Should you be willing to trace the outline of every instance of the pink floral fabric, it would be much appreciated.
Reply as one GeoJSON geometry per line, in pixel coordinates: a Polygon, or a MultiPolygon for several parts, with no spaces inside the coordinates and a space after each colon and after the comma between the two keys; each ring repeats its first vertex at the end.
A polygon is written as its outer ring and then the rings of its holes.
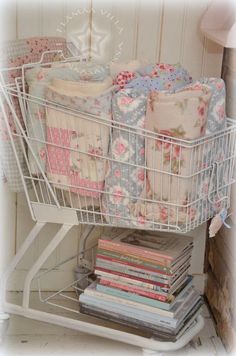
{"type": "Polygon", "coordinates": [[[105,218],[110,224],[128,226],[137,226],[139,223],[137,218],[133,218],[130,209],[129,204],[137,201],[142,193],[145,183],[145,137],[141,134],[145,124],[145,120],[147,99],[147,95],[140,93],[135,90],[128,89],[124,89],[117,92],[113,97],[112,102],[114,126],[113,128],[109,154],[110,159],[107,163],[105,180],[104,193],[102,197],[102,207],[105,218]],[[123,124],[129,125],[132,129],[126,130],[123,124]]]}
{"type": "Polygon", "coordinates": [[[137,77],[137,74],[135,72],[127,71],[123,71],[119,73],[114,80],[113,83],[119,87],[119,89],[123,89],[127,83],[128,83],[133,79],[137,77]]]}
{"type": "Polygon", "coordinates": [[[188,199],[190,193],[187,179],[181,177],[193,174],[192,167],[196,168],[197,164],[192,164],[191,160],[198,160],[197,155],[192,148],[188,148],[187,144],[182,146],[177,143],[170,137],[181,139],[195,139],[204,135],[206,128],[206,121],[211,93],[210,88],[205,85],[196,82],[195,84],[173,94],[158,92],[160,93],[150,93],[147,111],[146,124],[146,128],[156,134],[155,139],[148,139],[147,146],[147,173],[153,195],[158,200],[181,204],[188,199]]]}
{"type": "Polygon", "coordinates": [[[209,105],[207,120],[207,125],[206,134],[211,134],[224,129],[226,126],[226,115],[225,111],[226,93],[225,84],[222,78],[201,78],[200,81],[203,84],[207,85],[211,88],[212,92],[212,96],[209,105]]]}
{"type": "Polygon", "coordinates": [[[133,220],[137,219],[138,226],[148,228],[157,228],[161,223],[162,229],[166,224],[166,228],[171,226],[175,227],[184,224],[189,223],[197,219],[199,212],[197,205],[192,205],[188,207],[180,206],[177,208],[166,203],[155,200],[149,184],[147,184],[145,195],[145,199],[149,199],[153,202],[144,201],[139,200],[136,204],[130,204],[130,210],[133,220]]]}
{"type": "MultiPolygon", "coordinates": [[[[15,83],[15,78],[21,76],[21,65],[39,61],[43,52],[50,50],[62,50],[62,51],[66,57],[69,53],[66,44],[65,38],[55,37],[36,37],[27,39],[3,42],[1,45],[0,54],[0,67],[9,67],[9,71],[5,73],[4,78],[3,77],[5,83],[15,83]]],[[[9,138],[3,116],[3,113],[0,113],[0,131],[1,141],[0,160],[4,174],[7,179],[10,190],[13,191],[18,192],[23,190],[23,185],[20,177],[13,150],[9,138]]],[[[27,175],[27,168],[24,159],[20,138],[14,135],[17,130],[16,124],[13,115],[5,102],[4,104],[15,144],[20,164],[25,175],[27,175]]],[[[24,128],[24,124],[18,100],[17,98],[9,98],[12,100],[14,108],[23,128],[24,128]]],[[[58,55],[50,54],[45,57],[46,62],[58,59],[58,55]]]]}
{"type": "MultiPolygon", "coordinates": [[[[108,149],[109,139],[109,127],[99,123],[91,121],[69,112],[65,113],[60,111],[55,108],[47,108],[46,112],[47,142],[47,159],[46,168],[47,176],[54,186],[87,197],[99,198],[103,189],[104,183],[106,158],[108,149]]],[[[70,83],[70,81],[57,80],[56,83],[60,83],[60,87],[48,86],[47,99],[64,105],[70,108],[93,114],[105,120],[111,120],[111,103],[112,87],[96,95],[92,95],[92,82],[90,90],[91,94],[90,96],[82,94],[83,86],[78,83],[70,83]],[[77,90],[74,89],[77,85],[77,90]]],[[[97,85],[95,85],[96,89],[94,89],[97,93],[97,85]]],[[[85,91],[88,90],[86,85],[85,91]]]]}

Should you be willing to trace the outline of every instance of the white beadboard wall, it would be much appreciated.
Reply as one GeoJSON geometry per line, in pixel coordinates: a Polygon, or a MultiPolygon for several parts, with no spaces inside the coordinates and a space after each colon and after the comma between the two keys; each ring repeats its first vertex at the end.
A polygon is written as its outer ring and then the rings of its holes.
{"type": "MultiPolygon", "coordinates": [[[[99,29],[110,36],[103,54],[104,61],[115,57],[116,52],[121,48],[119,59],[124,60],[136,58],[151,62],[163,62],[174,63],[179,62],[187,68],[195,79],[200,76],[220,76],[221,72],[222,56],[223,49],[203,37],[199,30],[199,22],[203,13],[209,4],[208,0],[193,1],[189,0],[180,1],[162,0],[149,1],[145,0],[114,1],[90,0],[62,0],[20,1],[9,0],[5,5],[1,1],[1,6],[4,10],[4,39],[23,38],[42,35],[46,36],[59,35],[66,36],[75,30],[82,31],[86,26],[92,28],[99,29]],[[61,33],[57,29],[64,29],[61,33]]],[[[9,242],[7,248],[11,254],[18,248],[33,225],[23,193],[16,195],[8,192],[5,186],[5,215],[9,218],[3,218],[3,225],[8,226],[9,220],[14,221],[10,229],[1,227],[4,238],[9,242]]],[[[22,285],[22,281],[28,268],[48,241],[58,228],[55,224],[45,228],[21,265],[17,269],[15,277],[11,284],[11,289],[19,290],[22,285]]],[[[192,265],[192,271],[195,275],[199,286],[203,287],[203,267],[206,226],[204,225],[192,233],[195,238],[195,247],[192,265]]],[[[51,266],[75,253],[77,246],[80,229],[74,227],[68,237],[53,254],[46,265],[51,266]]],[[[71,280],[74,262],[65,265],[63,269],[54,271],[55,278],[51,278],[44,283],[44,289],[54,290],[71,280]]],[[[96,41],[93,36],[87,40],[93,46],[96,41]]]]}

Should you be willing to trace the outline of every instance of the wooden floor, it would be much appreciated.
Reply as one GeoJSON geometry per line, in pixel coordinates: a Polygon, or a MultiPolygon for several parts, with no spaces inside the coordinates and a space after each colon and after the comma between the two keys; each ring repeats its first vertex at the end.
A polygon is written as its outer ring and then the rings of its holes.
{"type": "MultiPolygon", "coordinates": [[[[142,350],[136,347],[83,333],[45,323],[32,320],[14,315],[12,315],[10,321],[7,333],[0,348],[0,355],[12,356],[23,355],[55,355],[59,356],[63,355],[96,356],[142,356],[142,350]]],[[[171,353],[165,353],[165,355],[176,356],[214,356],[227,356],[220,339],[217,337],[212,319],[206,306],[204,306],[202,314],[205,319],[205,327],[193,341],[183,349],[177,352],[171,353]]],[[[10,298],[16,302],[21,298],[20,293],[13,293],[10,298]]],[[[37,307],[38,300],[33,298],[34,307],[37,307]]]]}

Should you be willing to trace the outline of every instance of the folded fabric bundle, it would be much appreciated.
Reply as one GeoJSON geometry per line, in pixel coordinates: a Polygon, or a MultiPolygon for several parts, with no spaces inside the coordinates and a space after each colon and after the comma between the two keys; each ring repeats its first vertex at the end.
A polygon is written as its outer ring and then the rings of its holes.
{"type": "Polygon", "coordinates": [[[97,95],[102,93],[108,89],[112,87],[112,78],[108,75],[104,80],[100,81],[90,81],[80,80],[74,81],[66,80],[58,79],[60,78],[53,79],[52,84],[55,87],[66,93],[68,89],[71,92],[78,93],[82,95],[97,95]]]}
{"type": "MultiPolygon", "coordinates": [[[[111,121],[111,105],[112,91],[113,87],[110,87],[104,91],[98,94],[97,82],[93,91],[93,82],[84,87],[84,83],[73,83],[61,80],[57,80],[48,87],[46,96],[48,100],[58,103],[72,109],[86,113],[95,115],[101,118],[101,123],[92,121],[78,113],[60,111],[56,108],[47,108],[46,112],[47,158],[46,172],[48,177],[52,182],[54,186],[63,189],[88,197],[99,198],[104,185],[105,165],[107,155],[109,140],[109,126],[105,125],[106,121],[111,121]],[[90,95],[84,94],[83,89],[87,94],[88,86],[90,86],[90,95]],[[56,83],[57,87],[52,84],[56,83]],[[97,94],[93,95],[94,91],[97,94]]],[[[106,82],[108,86],[109,81],[107,78],[106,82]]]]}
{"type": "MultiPolygon", "coordinates": [[[[47,86],[53,79],[58,77],[64,79],[76,80],[79,79],[79,75],[72,69],[68,68],[55,67],[49,68],[45,68],[38,66],[30,69],[26,72],[26,81],[28,85],[28,93],[34,97],[38,99],[45,99],[45,94],[47,86]]],[[[45,135],[45,106],[32,102],[28,102],[27,129],[30,140],[31,146],[40,164],[42,171],[46,172],[45,171],[45,135]],[[37,140],[32,140],[32,138],[37,140]]],[[[30,150],[28,152],[28,156],[31,173],[34,175],[40,174],[41,172],[30,150]]]]}
{"type": "Polygon", "coordinates": [[[180,63],[174,64],[159,63],[156,63],[152,64],[148,64],[136,70],[142,76],[147,76],[152,78],[155,77],[160,77],[164,75],[169,74],[169,75],[173,74],[177,71],[180,70],[182,74],[182,75],[186,76],[185,75],[189,77],[189,80],[192,80],[192,78],[186,70],[182,67],[180,63]]]}
{"type": "Polygon", "coordinates": [[[142,226],[148,228],[154,228],[158,225],[165,225],[170,227],[171,225],[174,227],[194,221],[197,217],[198,212],[195,206],[190,208],[182,207],[176,207],[163,203],[153,200],[152,192],[147,185],[147,189],[145,195],[145,199],[150,199],[154,201],[150,202],[146,202],[144,203],[140,201],[136,203],[129,206],[133,222],[137,221],[136,226],[142,226]]]}
{"type": "Polygon", "coordinates": [[[121,123],[113,128],[111,144],[109,156],[112,160],[107,161],[107,170],[104,189],[104,193],[102,197],[103,210],[106,220],[112,224],[121,224],[129,226],[131,217],[129,209],[130,202],[135,202],[140,195],[144,187],[145,169],[145,138],[142,134],[146,111],[147,95],[132,89],[125,89],[118,92],[114,95],[112,105],[114,123],[121,123]],[[134,128],[126,131],[122,123],[134,128]]]}
{"type": "MultiPolygon", "coordinates": [[[[40,61],[43,51],[61,50],[65,57],[69,56],[69,52],[66,45],[66,41],[64,38],[56,37],[35,37],[26,39],[2,42],[0,50],[1,67],[15,68],[10,70],[3,76],[6,83],[14,83],[15,79],[16,78],[21,76],[21,66],[24,64],[40,61]]],[[[1,143],[0,159],[4,174],[7,179],[10,190],[15,192],[19,192],[23,190],[23,186],[12,147],[9,138],[8,133],[6,136],[6,126],[1,112],[0,119],[0,130],[3,134],[4,138],[1,143]]],[[[17,148],[17,155],[24,175],[28,175],[28,171],[21,146],[21,138],[14,136],[14,141],[17,148]]],[[[24,124],[18,100],[17,98],[10,98],[13,104],[13,106],[20,121],[24,128],[24,124]]],[[[14,122],[10,108],[9,108],[4,101],[5,110],[8,117],[12,132],[16,131],[16,127],[14,122]]],[[[55,53],[50,53],[44,59],[51,61],[58,59],[58,55],[55,53]]],[[[30,182],[26,182],[26,185],[30,185],[30,182]]]]}
{"type": "MultiPolygon", "coordinates": [[[[213,173],[209,170],[203,173],[201,177],[199,177],[199,182],[198,186],[200,186],[199,197],[201,197],[205,191],[205,193],[213,192],[210,196],[213,204],[208,201],[208,199],[203,199],[202,204],[204,211],[208,212],[209,216],[212,216],[223,208],[225,201],[222,197],[227,197],[228,193],[229,171],[227,168],[227,157],[229,157],[232,143],[229,143],[225,148],[224,137],[219,137],[217,141],[213,141],[209,142],[205,150],[203,160],[203,167],[206,168],[213,164],[213,162],[218,162],[217,169],[215,168],[213,173]],[[218,185],[218,195],[215,190],[218,185]],[[211,174],[212,176],[212,181],[210,185],[211,174]]],[[[213,134],[226,128],[226,118],[225,109],[226,97],[225,82],[220,78],[200,78],[199,81],[204,84],[210,87],[212,92],[212,96],[210,100],[207,118],[206,135],[213,134]]]]}
{"type": "Polygon", "coordinates": [[[119,87],[119,89],[123,89],[127,83],[128,83],[132,80],[137,77],[137,74],[134,72],[129,71],[125,70],[127,71],[122,71],[118,74],[117,75],[114,80],[113,83],[119,87]]]}
{"type": "Polygon", "coordinates": [[[93,62],[79,62],[75,63],[72,63],[69,65],[71,69],[74,69],[77,73],[79,75],[79,79],[81,80],[88,81],[102,81],[107,78],[109,74],[109,70],[106,66],[101,64],[97,64],[93,62]]]}
{"type": "Polygon", "coordinates": [[[208,113],[207,117],[207,121],[206,134],[211,134],[224,129],[226,126],[226,122],[225,105],[226,97],[225,84],[223,79],[219,78],[200,78],[199,81],[203,84],[205,84],[210,87],[212,92],[212,96],[210,100],[208,113]]]}
{"type": "Polygon", "coordinates": [[[136,206],[130,207],[136,216],[140,215],[147,219],[158,222],[167,223],[176,223],[183,222],[183,219],[193,218],[194,212],[181,206],[196,199],[197,190],[196,187],[196,181],[189,177],[198,171],[201,163],[198,162],[199,152],[195,149],[188,145],[186,140],[198,138],[205,134],[207,113],[211,95],[211,91],[209,87],[200,83],[195,84],[177,92],[172,94],[164,92],[152,92],[149,96],[146,119],[146,129],[160,135],[160,137],[148,138],[146,147],[147,153],[147,174],[150,185],[150,189],[143,193],[143,196],[159,203],[149,203],[137,202],[136,206]],[[182,146],[173,138],[184,139],[186,143],[182,146]],[[171,207],[164,203],[170,203],[175,204],[171,207]],[[176,204],[181,209],[175,209],[176,204]],[[187,218],[186,213],[191,216],[187,218]]]}
{"type": "Polygon", "coordinates": [[[141,75],[129,82],[130,83],[125,84],[125,88],[134,88],[141,91],[156,91],[165,90],[170,91],[174,90],[179,89],[191,83],[192,79],[188,72],[182,67],[179,64],[175,65],[170,65],[157,64],[151,65],[138,70],[138,74],[141,75]]]}
{"type": "MultiPolygon", "coordinates": [[[[211,92],[210,88],[200,83],[197,83],[173,94],[158,92],[152,92],[149,97],[146,120],[146,128],[150,131],[171,137],[175,137],[179,139],[194,139],[204,135],[206,128],[206,121],[211,92]]],[[[161,200],[167,200],[176,203],[183,203],[187,198],[185,190],[187,188],[185,184],[181,184],[180,190],[176,189],[179,177],[177,179],[167,174],[164,177],[153,170],[160,170],[163,172],[186,176],[193,174],[192,168],[197,166],[190,162],[193,152],[191,148],[180,148],[175,142],[170,140],[166,142],[160,137],[160,141],[158,138],[152,139],[148,139],[147,146],[147,161],[148,177],[153,194],[161,200]],[[168,188],[165,189],[165,185],[170,186],[170,179],[174,179],[173,192],[169,192],[168,188]]]]}
{"type": "MultiPolygon", "coordinates": [[[[141,212],[137,214],[136,204],[140,204],[140,198],[146,199],[145,172],[145,149],[145,137],[141,135],[133,134],[114,128],[112,135],[112,143],[110,155],[116,160],[120,158],[116,156],[118,146],[122,156],[122,162],[128,162],[125,164],[113,161],[108,163],[108,171],[105,181],[105,193],[103,197],[103,211],[106,215],[106,219],[113,224],[119,224],[139,226],[143,224],[145,219],[141,212]],[[138,154],[142,151],[142,157],[138,154]],[[144,188],[145,193],[141,194],[144,188]]],[[[174,90],[189,84],[192,80],[188,72],[179,65],[174,66],[166,65],[163,69],[160,64],[160,76],[153,72],[153,77],[147,77],[151,74],[148,71],[149,66],[142,68],[138,62],[133,67],[129,68],[130,72],[128,72],[128,67],[118,67],[127,71],[119,73],[121,82],[117,83],[126,88],[115,94],[113,101],[113,116],[115,121],[133,126],[135,130],[139,130],[140,114],[143,122],[146,110],[146,101],[151,87],[154,91],[172,88],[174,90]],[[138,82],[147,83],[144,89],[137,85],[138,82]],[[127,85],[122,80],[130,82],[127,85]],[[145,78],[140,76],[145,74],[145,78]],[[125,75],[122,79],[122,74],[125,75]]],[[[159,65],[152,65],[152,68],[156,67],[159,65]]],[[[116,75],[117,72],[113,71],[116,75]]]]}
{"type": "MultiPolygon", "coordinates": [[[[75,83],[74,87],[77,91],[76,81],[80,81],[83,78],[89,78],[89,80],[103,78],[106,72],[106,68],[101,65],[96,65],[92,63],[85,65],[84,63],[76,62],[68,62],[64,63],[56,63],[49,68],[45,68],[38,66],[28,70],[26,73],[26,81],[29,88],[28,90],[29,94],[37,98],[45,99],[45,92],[46,88],[55,78],[69,81],[69,90],[73,90],[73,85],[71,81],[75,83]]],[[[32,138],[37,139],[37,141],[30,141],[34,152],[40,163],[41,169],[45,172],[45,161],[44,157],[45,147],[45,107],[32,102],[28,104],[29,112],[27,118],[28,135],[32,138]]],[[[100,82],[92,83],[93,89],[97,86],[98,93],[102,90],[104,90],[111,85],[111,80],[106,79],[100,82]]],[[[39,174],[40,170],[35,161],[30,151],[28,154],[31,173],[33,174],[39,174]]],[[[88,96],[90,89],[89,82],[83,81],[81,82],[81,87],[83,83],[84,94],[86,94],[85,89],[87,89],[88,96]]],[[[60,83],[58,81],[57,87],[60,83]]]]}

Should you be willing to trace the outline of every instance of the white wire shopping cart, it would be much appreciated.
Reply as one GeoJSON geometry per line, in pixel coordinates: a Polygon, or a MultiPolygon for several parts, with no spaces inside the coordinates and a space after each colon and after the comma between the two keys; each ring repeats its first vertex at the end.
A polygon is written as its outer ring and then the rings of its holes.
{"type": "MultiPolygon", "coordinates": [[[[38,273],[44,263],[73,226],[82,224],[87,225],[80,239],[79,253],[71,258],[79,257],[80,275],[78,279],[47,298],[43,298],[39,288],[41,302],[57,305],[52,301],[55,295],[67,298],[65,293],[68,288],[76,288],[89,278],[93,267],[93,259],[86,258],[86,243],[94,226],[127,227],[149,230],[185,233],[195,228],[213,217],[217,210],[229,207],[231,186],[234,181],[235,140],[236,126],[231,118],[227,120],[227,127],[222,131],[194,140],[186,140],[154,133],[144,129],[137,129],[127,124],[79,111],[75,107],[66,105],[61,101],[56,102],[49,98],[34,97],[27,92],[25,82],[25,70],[35,64],[21,66],[22,75],[10,84],[2,77],[0,102],[7,134],[10,140],[32,218],[37,223],[24,241],[5,272],[1,281],[1,307],[4,312],[14,313],[39,320],[65,326],[86,332],[142,347],[147,354],[149,350],[176,350],[184,346],[204,325],[202,317],[198,317],[194,326],[189,330],[175,343],[165,342],[106,327],[81,319],[78,308],[71,310],[76,317],[69,318],[29,308],[31,282],[35,277],[39,281],[45,273],[38,273]],[[62,226],[34,263],[28,272],[24,282],[22,306],[11,304],[6,300],[7,281],[12,273],[42,229],[48,223],[58,223],[62,226]],[[159,162],[158,166],[146,164],[146,150],[141,161],[131,159],[131,153],[126,160],[115,155],[113,149],[118,142],[121,149],[125,137],[129,147],[136,147],[142,141],[145,146],[152,142],[159,146],[158,157],[153,154],[152,162],[159,162]],[[120,172],[126,172],[128,177],[138,171],[141,182],[139,189],[115,190],[105,182],[107,174],[117,174],[118,183],[120,172]],[[159,194],[154,195],[148,191],[149,179],[159,184],[159,194]],[[39,120],[39,130],[34,129],[34,115],[45,115],[45,122],[39,120]],[[82,142],[78,132],[80,127],[85,127],[85,138],[82,142]],[[93,185],[81,176],[86,171],[87,176],[93,176],[93,185]],[[9,126],[8,115],[10,110],[14,124],[14,130],[9,126]],[[16,102],[20,107],[23,120],[19,120],[16,110],[16,102]],[[168,165],[163,159],[166,153],[168,147],[168,165]],[[185,169],[181,170],[183,158],[185,158],[185,169]],[[185,200],[179,198],[184,190],[185,200]],[[68,143],[68,138],[73,141],[73,145],[68,143]],[[93,143],[99,140],[98,147],[93,143]],[[43,163],[39,156],[42,152],[43,163]],[[69,123],[65,128],[65,122],[69,123]]],[[[44,54],[41,61],[36,65],[47,66],[52,63],[43,63],[44,54]]],[[[79,59],[68,59],[73,62],[79,59]]],[[[61,304],[56,306],[67,308],[61,304]]],[[[74,301],[79,302],[75,296],[74,301]]]]}

